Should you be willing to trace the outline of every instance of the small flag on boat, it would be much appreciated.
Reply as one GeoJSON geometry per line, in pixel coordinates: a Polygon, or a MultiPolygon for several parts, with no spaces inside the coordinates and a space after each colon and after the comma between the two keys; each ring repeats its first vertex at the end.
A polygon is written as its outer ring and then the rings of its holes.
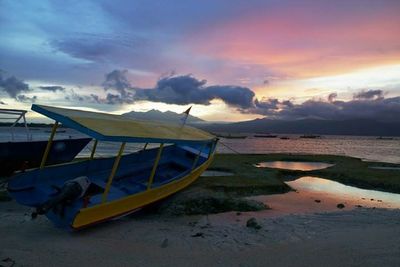
{"type": "Polygon", "coordinates": [[[184,126],[186,122],[189,115],[190,111],[192,107],[191,105],[185,112],[182,113],[185,114],[184,117],[181,118],[182,124],[182,126],[184,126]]]}

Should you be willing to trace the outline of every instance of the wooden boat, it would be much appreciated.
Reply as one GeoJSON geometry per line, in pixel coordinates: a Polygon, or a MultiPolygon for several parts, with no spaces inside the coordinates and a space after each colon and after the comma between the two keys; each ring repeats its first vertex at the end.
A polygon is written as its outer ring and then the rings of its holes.
{"type": "Polygon", "coordinates": [[[306,139],[314,139],[321,138],[321,136],[320,135],[316,135],[311,134],[307,135],[303,135],[299,137],[301,138],[306,139]]]}
{"type": "Polygon", "coordinates": [[[378,140],[394,140],[394,138],[392,137],[387,137],[382,136],[375,138],[378,140]]]}
{"type": "Polygon", "coordinates": [[[266,134],[255,134],[254,137],[257,138],[276,138],[277,136],[278,135],[266,134]]]}
{"type": "MultiPolygon", "coordinates": [[[[40,163],[47,144],[47,140],[34,140],[27,125],[25,115],[27,111],[25,110],[7,109],[0,109],[0,113],[5,117],[0,119],[7,119],[15,121],[9,126],[10,136],[6,141],[0,142],[0,176],[7,176],[12,175],[15,171],[38,167],[40,163]],[[14,128],[22,119],[26,134],[23,140],[15,138],[14,133],[14,128]]],[[[68,139],[62,139],[54,140],[51,150],[49,152],[49,159],[48,164],[56,164],[71,161],[91,140],[91,138],[70,138],[68,139]]]]}
{"type": "Polygon", "coordinates": [[[40,168],[16,175],[10,182],[8,186],[9,193],[21,204],[37,208],[33,216],[44,213],[56,226],[68,229],[80,229],[113,218],[128,214],[144,206],[164,198],[184,188],[196,180],[212,161],[218,139],[206,132],[187,126],[171,125],[146,121],[138,121],[117,115],[91,112],[36,105],[32,105],[32,109],[56,121],[40,168]],[[95,144],[91,155],[88,160],[45,167],[48,150],[57,127],[59,123],[77,130],[95,139],[95,144]],[[119,151],[116,157],[104,158],[94,158],[97,143],[102,141],[110,141],[120,143],[119,151]],[[143,149],[134,153],[123,155],[125,143],[145,143],[143,149]],[[149,143],[159,143],[159,148],[147,149],[149,143]]]}
{"type": "Polygon", "coordinates": [[[216,135],[219,137],[229,139],[244,139],[248,137],[245,135],[230,135],[232,134],[225,135],[219,134],[221,135],[216,135]]]}

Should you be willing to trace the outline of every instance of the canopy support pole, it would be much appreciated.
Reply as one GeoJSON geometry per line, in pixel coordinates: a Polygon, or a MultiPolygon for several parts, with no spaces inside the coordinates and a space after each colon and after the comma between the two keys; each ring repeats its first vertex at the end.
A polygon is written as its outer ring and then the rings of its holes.
{"type": "Polygon", "coordinates": [[[43,169],[47,160],[48,155],[50,151],[53,140],[54,137],[59,124],[58,121],[56,121],[52,128],[52,131],[49,138],[44,154],[42,158],[41,165],[40,164],[40,169],[43,169]]]}
{"type": "Polygon", "coordinates": [[[91,152],[90,159],[91,161],[94,157],[95,153],[97,147],[98,141],[96,138],[91,152]]]}
{"type": "Polygon", "coordinates": [[[160,159],[164,144],[162,143],[161,143],[159,148],[158,151],[153,167],[150,175],[147,190],[149,190],[150,189],[153,182],[157,167],[160,159]]]}
{"type": "Polygon", "coordinates": [[[207,144],[204,144],[199,151],[193,163],[191,170],[193,170],[197,164],[201,154],[204,149],[206,145],[207,144]]]}
{"type": "Polygon", "coordinates": [[[212,144],[210,148],[210,151],[208,155],[208,160],[210,158],[217,144],[218,140],[217,138],[212,144]]]}
{"type": "Polygon", "coordinates": [[[143,151],[145,151],[148,145],[148,143],[145,143],[144,148],[143,146],[143,151]]]}
{"type": "Polygon", "coordinates": [[[113,165],[112,170],[109,177],[106,185],[105,190],[102,196],[102,203],[105,203],[107,200],[108,194],[114,177],[118,168],[120,160],[124,150],[126,142],[123,142],[120,147],[120,149],[116,158],[113,165]]]}

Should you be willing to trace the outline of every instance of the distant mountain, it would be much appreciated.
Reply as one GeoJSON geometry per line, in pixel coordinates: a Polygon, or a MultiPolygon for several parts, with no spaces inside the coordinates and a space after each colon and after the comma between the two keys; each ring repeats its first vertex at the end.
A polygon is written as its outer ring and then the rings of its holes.
{"type": "Polygon", "coordinates": [[[400,123],[396,122],[380,122],[373,120],[364,119],[342,120],[328,120],[308,119],[291,121],[264,119],[266,118],[227,124],[207,124],[200,127],[211,132],[225,132],[236,133],[243,132],[266,133],[299,134],[339,135],[359,135],[382,136],[400,136],[400,123]]]}
{"type": "MultiPolygon", "coordinates": [[[[138,112],[132,111],[127,113],[121,114],[124,116],[135,119],[142,120],[148,120],[166,122],[180,123],[182,118],[185,116],[183,114],[179,114],[171,111],[161,112],[162,111],[152,109],[152,110],[145,112],[138,112]]],[[[201,123],[205,122],[205,121],[197,117],[190,115],[189,116],[187,120],[187,123],[201,123]]]]}

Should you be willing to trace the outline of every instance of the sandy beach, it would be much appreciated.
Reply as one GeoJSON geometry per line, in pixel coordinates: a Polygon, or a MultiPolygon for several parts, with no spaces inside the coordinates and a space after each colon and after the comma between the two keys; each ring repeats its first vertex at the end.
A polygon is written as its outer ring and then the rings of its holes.
{"type": "Polygon", "coordinates": [[[44,216],[32,221],[30,217],[30,210],[13,202],[2,202],[0,206],[0,230],[1,234],[0,259],[0,266],[173,266],[348,266],[400,266],[400,210],[357,208],[353,210],[339,210],[335,212],[291,215],[257,218],[257,222],[262,226],[259,230],[246,227],[246,222],[249,217],[246,213],[234,214],[236,219],[224,220],[223,215],[169,217],[151,214],[136,214],[78,232],[70,233],[54,227],[44,216]]]}

